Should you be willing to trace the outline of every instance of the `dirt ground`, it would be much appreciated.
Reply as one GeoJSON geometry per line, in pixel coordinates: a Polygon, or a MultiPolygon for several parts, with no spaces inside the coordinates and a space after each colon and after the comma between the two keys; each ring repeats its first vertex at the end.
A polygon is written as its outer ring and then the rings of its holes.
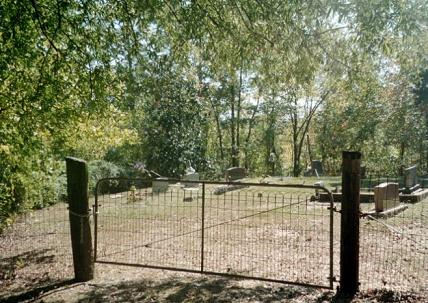
{"type": "MultiPolygon", "coordinates": [[[[377,302],[428,302],[427,291],[427,208],[424,203],[409,206],[408,211],[389,221],[361,221],[361,291],[352,301],[337,298],[334,291],[241,279],[230,279],[222,277],[95,263],[95,280],[84,283],[74,283],[70,244],[67,205],[59,204],[47,209],[34,212],[18,219],[15,225],[0,236],[0,302],[377,302]]],[[[328,242],[329,228],[329,213],[326,206],[311,202],[301,193],[281,197],[272,192],[249,191],[245,189],[226,196],[208,195],[205,204],[205,267],[223,273],[232,273],[323,285],[327,285],[329,252],[328,242]]],[[[98,220],[98,260],[146,264],[156,264],[195,269],[199,267],[201,231],[201,201],[198,195],[188,200],[179,189],[180,195],[168,195],[144,200],[142,195],[130,203],[128,193],[120,195],[107,195],[101,201],[103,205],[98,220]]],[[[338,229],[340,218],[335,212],[334,252],[334,276],[338,271],[338,229]]]]}
{"type": "Polygon", "coordinates": [[[60,278],[49,280],[44,279],[49,275],[40,270],[40,276],[36,277],[22,288],[20,292],[4,294],[0,297],[0,302],[49,302],[53,303],[66,302],[216,302],[345,302],[427,302],[427,298],[414,293],[385,290],[370,290],[359,293],[352,299],[337,298],[335,292],[304,287],[291,286],[274,283],[266,283],[255,281],[230,279],[204,276],[196,274],[182,274],[174,272],[106,265],[97,266],[95,279],[85,283],[74,283],[69,280],[60,278]],[[31,284],[40,285],[35,288],[31,284]]]}

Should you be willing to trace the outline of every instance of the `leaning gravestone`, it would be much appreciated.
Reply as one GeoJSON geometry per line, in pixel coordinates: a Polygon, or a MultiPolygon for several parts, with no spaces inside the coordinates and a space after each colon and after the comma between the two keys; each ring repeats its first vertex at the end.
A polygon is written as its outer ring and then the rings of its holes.
{"type": "Polygon", "coordinates": [[[156,178],[152,183],[152,189],[153,193],[156,193],[165,192],[168,190],[169,184],[168,180],[169,179],[160,177],[161,178],[156,178]]]}
{"type": "Polygon", "coordinates": [[[389,183],[385,182],[375,186],[374,191],[375,208],[376,212],[382,212],[389,209],[393,208],[399,205],[400,200],[399,199],[399,183],[389,183]]]}
{"type": "Polygon", "coordinates": [[[323,163],[319,160],[313,160],[311,164],[311,168],[314,176],[315,175],[320,176],[324,174],[322,164],[323,163]]]}
{"type": "Polygon", "coordinates": [[[228,169],[227,168],[225,175],[225,179],[228,181],[234,181],[245,178],[246,176],[246,172],[245,168],[239,167],[233,167],[228,169]]]}

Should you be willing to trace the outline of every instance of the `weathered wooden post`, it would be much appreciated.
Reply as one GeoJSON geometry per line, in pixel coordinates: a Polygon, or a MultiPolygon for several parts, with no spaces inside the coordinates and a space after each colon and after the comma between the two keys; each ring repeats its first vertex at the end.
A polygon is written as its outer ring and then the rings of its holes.
{"type": "Polygon", "coordinates": [[[361,156],[361,152],[355,152],[343,151],[342,174],[342,191],[341,214],[341,235],[340,258],[340,284],[339,293],[348,296],[352,296],[359,290],[359,230],[360,208],[360,176],[361,156]]]}
{"type": "Polygon", "coordinates": [[[90,211],[88,203],[88,169],[85,161],[67,156],[66,160],[67,182],[67,189],[69,209],[69,215],[72,247],[75,278],[76,282],[84,282],[93,279],[94,273],[93,258],[92,243],[89,218],[90,216],[90,211]]]}

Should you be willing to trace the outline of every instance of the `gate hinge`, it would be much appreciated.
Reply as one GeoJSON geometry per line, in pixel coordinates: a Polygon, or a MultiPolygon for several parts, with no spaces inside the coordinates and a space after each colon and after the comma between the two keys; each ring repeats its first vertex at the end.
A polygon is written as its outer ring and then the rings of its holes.
{"type": "Polygon", "coordinates": [[[98,209],[100,206],[102,205],[98,205],[98,208],[97,208],[95,204],[93,204],[92,207],[92,212],[94,215],[98,215],[99,213],[98,209]]]}
{"type": "Polygon", "coordinates": [[[332,209],[333,211],[334,212],[341,213],[341,210],[339,210],[334,206],[333,208],[329,207],[327,207],[328,210],[332,209]]]}

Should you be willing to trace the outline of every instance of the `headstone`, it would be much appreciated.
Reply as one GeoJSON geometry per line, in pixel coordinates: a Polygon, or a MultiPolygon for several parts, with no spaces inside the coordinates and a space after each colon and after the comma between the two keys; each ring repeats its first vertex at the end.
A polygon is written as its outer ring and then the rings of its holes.
{"type": "Polygon", "coordinates": [[[324,187],[324,185],[325,185],[323,181],[318,181],[314,183],[314,186],[320,187],[324,187]]]}
{"type": "Polygon", "coordinates": [[[246,172],[245,168],[239,167],[233,167],[228,169],[227,168],[225,175],[225,179],[228,181],[234,181],[245,178],[246,176],[246,172]]]}
{"type": "Polygon", "coordinates": [[[404,171],[405,187],[407,188],[411,188],[417,185],[417,165],[415,165],[405,169],[404,171]]]}
{"type": "Polygon", "coordinates": [[[168,190],[169,184],[168,179],[166,178],[162,178],[162,177],[160,178],[156,178],[152,183],[152,191],[155,193],[165,192],[168,190]]]}
{"type": "MultiPolygon", "coordinates": [[[[183,180],[188,181],[199,181],[199,175],[191,165],[190,161],[188,161],[188,164],[185,171],[185,175],[183,176],[183,180]]],[[[185,182],[184,185],[184,189],[187,190],[198,190],[199,188],[199,182],[185,182]]]]}
{"type": "MultiPolygon", "coordinates": [[[[317,181],[319,182],[315,182],[314,185],[314,186],[319,187],[324,187],[325,185],[323,181],[317,181]]],[[[315,196],[318,197],[319,195],[319,189],[315,189],[315,196]]]]}
{"type": "MultiPolygon", "coordinates": [[[[183,180],[188,181],[199,181],[199,174],[197,173],[188,173],[183,176],[183,180]]],[[[184,189],[199,189],[199,182],[185,182],[184,185],[184,189]]]]}
{"type": "Polygon", "coordinates": [[[385,182],[375,186],[374,191],[375,208],[376,212],[381,212],[397,206],[399,205],[399,187],[398,183],[389,183],[385,182]]]}
{"type": "Polygon", "coordinates": [[[312,160],[311,166],[312,172],[313,170],[313,175],[315,175],[320,176],[324,174],[322,164],[323,163],[319,160],[312,160]]]}

